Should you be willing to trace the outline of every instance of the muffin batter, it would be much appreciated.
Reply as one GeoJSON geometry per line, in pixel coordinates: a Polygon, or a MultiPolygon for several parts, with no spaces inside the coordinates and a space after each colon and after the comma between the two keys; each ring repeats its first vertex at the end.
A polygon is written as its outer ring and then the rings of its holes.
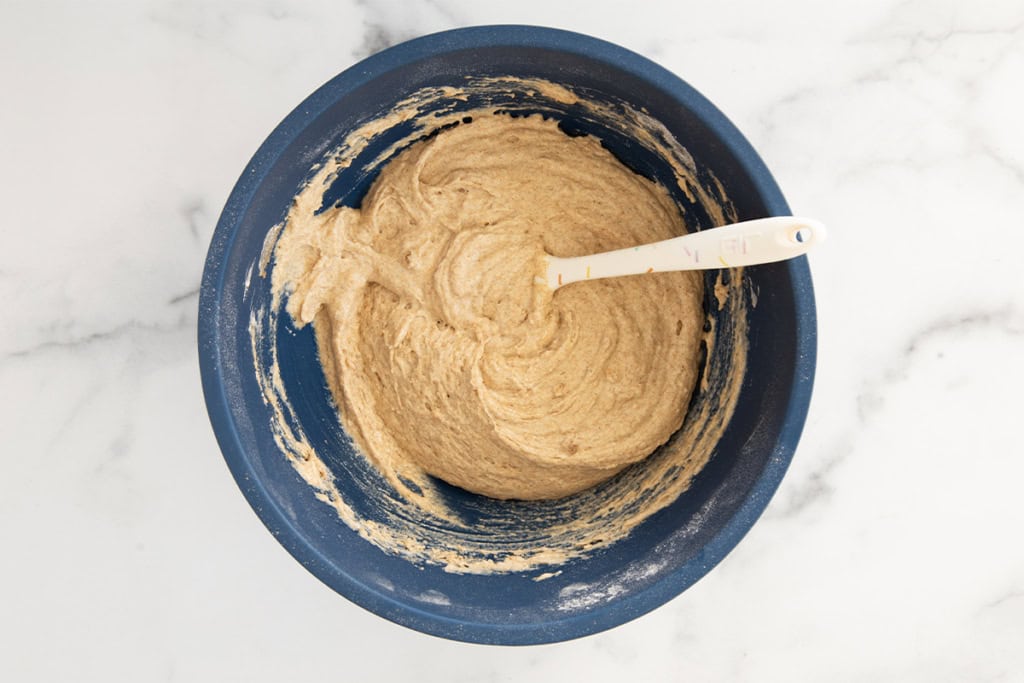
{"type": "Polygon", "coordinates": [[[486,114],[411,146],[386,165],[359,208],[332,208],[317,214],[313,196],[299,197],[274,251],[273,289],[289,292],[287,310],[299,326],[314,322],[321,359],[346,429],[366,456],[388,475],[415,481],[418,470],[491,498],[555,499],[589,487],[647,456],[681,426],[695,382],[703,321],[701,277],[695,273],[667,273],[572,284],[553,294],[543,283],[544,255],[577,256],[674,237],[686,232],[679,211],[664,189],[627,169],[592,137],[567,137],[552,120],[486,114]]]}

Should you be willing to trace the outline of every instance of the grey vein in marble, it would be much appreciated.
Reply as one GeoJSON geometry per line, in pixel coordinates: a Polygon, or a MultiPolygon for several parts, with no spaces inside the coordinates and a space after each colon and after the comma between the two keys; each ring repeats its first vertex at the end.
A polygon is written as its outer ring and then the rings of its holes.
{"type": "MultiPolygon", "coordinates": [[[[769,513],[771,517],[783,518],[795,516],[817,503],[826,503],[835,488],[832,479],[838,467],[856,451],[856,434],[870,427],[872,419],[883,408],[886,391],[893,383],[910,379],[914,360],[923,348],[939,339],[955,342],[964,335],[977,330],[989,330],[1014,337],[1024,335],[1024,315],[1009,306],[995,310],[983,310],[968,314],[945,315],[931,322],[915,333],[894,354],[889,363],[863,384],[862,388],[855,398],[856,427],[844,432],[827,451],[820,464],[800,483],[788,485],[788,493],[782,505],[773,507],[769,513]]],[[[939,350],[937,354],[941,357],[943,352],[939,350]]]]}

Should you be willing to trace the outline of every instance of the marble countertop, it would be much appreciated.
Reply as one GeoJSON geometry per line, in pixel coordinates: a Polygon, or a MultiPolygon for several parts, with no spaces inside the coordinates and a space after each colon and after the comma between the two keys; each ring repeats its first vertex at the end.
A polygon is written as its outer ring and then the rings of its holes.
{"type": "Polygon", "coordinates": [[[1,494],[0,679],[9,681],[214,680],[493,681],[522,680],[1024,681],[1024,452],[1020,436],[1024,361],[1024,124],[1024,6],[1017,0],[968,3],[895,0],[764,3],[475,2],[468,0],[189,2],[5,3],[0,13],[0,183],[5,213],[0,269],[0,430],[4,435],[1,494]],[[264,137],[308,93],[359,58],[403,39],[451,27],[486,23],[530,23],[568,28],[617,42],[662,63],[707,95],[740,127],[772,169],[795,211],[827,221],[831,240],[811,257],[819,305],[820,355],[813,406],[793,466],[762,520],[716,570],[670,604],[613,631],[564,644],[526,648],[482,647],[443,641],[392,625],[337,596],[294,561],[255,518],[222,461],[202,402],[196,348],[197,289],[208,243],[220,210],[239,173],[264,137]]]}

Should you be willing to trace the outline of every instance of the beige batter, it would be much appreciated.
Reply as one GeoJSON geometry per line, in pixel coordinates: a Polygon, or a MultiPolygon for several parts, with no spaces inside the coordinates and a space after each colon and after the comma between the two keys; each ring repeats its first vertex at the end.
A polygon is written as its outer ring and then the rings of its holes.
{"type": "Polygon", "coordinates": [[[553,293],[542,283],[543,255],[576,256],[670,238],[686,232],[678,210],[665,189],[631,172],[591,137],[569,138],[550,120],[488,114],[412,146],[386,165],[358,210],[341,207],[288,222],[275,249],[274,288],[289,291],[287,309],[298,325],[315,323],[321,357],[344,424],[363,452],[385,471],[406,472],[416,468],[472,491],[497,498],[556,498],[587,488],[647,456],[680,428],[697,376],[697,357],[704,321],[701,278],[695,273],[670,273],[578,283],[553,293]]]}

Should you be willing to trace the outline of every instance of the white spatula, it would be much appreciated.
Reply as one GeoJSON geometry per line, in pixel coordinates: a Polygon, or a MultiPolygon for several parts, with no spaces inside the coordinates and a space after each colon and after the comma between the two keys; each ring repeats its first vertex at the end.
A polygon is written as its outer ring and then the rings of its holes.
{"type": "Polygon", "coordinates": [[[581,257],[563,258],[547,255],[546,281],[553,291],[572,282],[647,273],[738,267],[769,263],[800,256],[825,239],[826,231],[823,224],[815,220],[790,216],[781,216],[752,220],[706,230],[659,242],[581,257]]]}

